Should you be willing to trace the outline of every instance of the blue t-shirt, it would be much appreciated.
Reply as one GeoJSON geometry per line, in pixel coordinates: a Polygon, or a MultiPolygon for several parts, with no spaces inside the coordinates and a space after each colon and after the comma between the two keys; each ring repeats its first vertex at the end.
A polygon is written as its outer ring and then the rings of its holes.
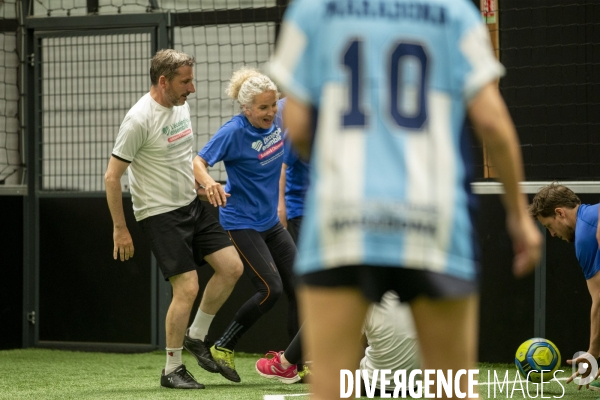
{"type": "Polygon", "coordinates": [[[577,218],[575,232],[575,247],[576,255],[586,279],[591,279],[600,269],[600,257],[598,257],[598,243],[596,237],[596,233],[598,221],[598,210],[599,204],[591,205],[581,204],[577,212],[577,218]]]}
{"type": "MultiPolygon", "coordinates": [[[[286,174],[285,201],[287,215],[287,219],[290,219],[302,216],[304,212],[304,201],[305,195],[309,182],[309,164],[301,159],[291,145],[291,143],[287,137],[287,129],[284,133],[284,157],[283,162],[287,165],[286,174]]],[[[275,117],[275,123],[282,128],[282,114],[287,98],[283,98],[278,101],[278,111],[275,117]]]]}
{"type": "MultiPolygon", "coordinates": [[[[286,97],[285,97],[278,100],[277,103],[278,110],[276,114],[274,119],[274,123],[279,127],[283,129],[284,126],[283,121],[283,109],[286,103],[287,99],[286,97]]],[[[284,130],[284,136],[287,131],[288,130],[284,130]]]]}
{"type": "Polygon", "coordinates": [[[486,27],[477,8],[468,0],[294,0],[287,9],[275,53],[269,65],[270,76],[276,80],[283,91],[312,109],[316,120],[310,168],[310,183],[305,202],[305,211],[295,270],[299,275],[346,265],[372,265],[424,269],[468,280],[476,278],[477,252],[470,182],[471,170],[469,137],[464,128],[468,104],[483,87],[499,78],[504,70],[495,57],[486,27]]]}
{"type": "Polygon", "coordinates": [[[283,162],[287,165],[286,174],[285,200],[287,216],[287,219],[303,216],[304,212],[304,201],[309,182],[309,164],[302,160],[292,146],[289,140],[285,137],[284,142],[284,157],[283,162]]]}
{"type": "Polygon", "coordinates": [[[220,222],[225,230],[253,229],[260,232],[268,230],[277,224],[278,187],[284,153],[282,136],[280,127],[275,123],[268,129],[254,128],[243,114],[238,114],[222,126],[198,154],[211,166],[218,162],[223,160],[228,176],[225,191],[231,194],[225,207],[220,208],[220,222]]]}

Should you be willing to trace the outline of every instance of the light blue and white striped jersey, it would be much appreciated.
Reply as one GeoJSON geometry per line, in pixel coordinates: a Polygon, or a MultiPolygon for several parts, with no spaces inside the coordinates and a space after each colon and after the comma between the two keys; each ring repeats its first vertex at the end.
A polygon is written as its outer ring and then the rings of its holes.
{"type": "Polygon", "coordinates": [[[285,92],[316,110],[317,120],[311,166],[311,187],[308,192],[296,269],[299,274],[347,265],[361,264],[425,269],[467,279],[475,279],[477,254],[473,216],[473,198],[470,192],[470,144],[464,129],[467,105],[483,86],[501,76],[504,70],[494,57],[487,30],[477,9],[467,0],[294,0],[286,13],[276,52],[268,69],[285,92]]]}

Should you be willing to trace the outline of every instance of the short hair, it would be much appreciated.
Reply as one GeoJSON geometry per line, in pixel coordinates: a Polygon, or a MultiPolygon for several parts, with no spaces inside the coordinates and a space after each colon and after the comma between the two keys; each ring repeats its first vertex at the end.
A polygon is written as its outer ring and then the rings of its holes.
{"type": "Polygon", "coordinates": [[[164,76],[170,82],[178,73],[178,68],[185,66],[193,67],[195,61],[194,57],[172,49],[164,49],[158,51],[151,60],[150,72],[151,84],[157,86],[160,76],[164,76]]]}
{"type": "Polygon", "coordinates": [[[549,185],[541,189],[534,197],[528,208],[529,214],[536,219],[538,216],[545,217],[555,216],[555,209],[561,207],[572,209],[581,204],[581,200],[579,198],[572,190],[565,186],[553,182],[549,185]]]}
{"type": "Polygon", "coordinates": [[[264,92],[272,90],[278,92],[277,87],[270,78],[253,68],[247,67],[243,67],[233,73],[225,93],[233,100],[238,101],[242,107],[252,105],[256,96],[264,92]]]}

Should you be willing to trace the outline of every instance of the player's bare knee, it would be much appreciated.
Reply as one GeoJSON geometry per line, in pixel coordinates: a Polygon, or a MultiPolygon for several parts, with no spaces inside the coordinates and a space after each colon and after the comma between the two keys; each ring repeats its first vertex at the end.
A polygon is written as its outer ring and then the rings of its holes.
{"type": "Polygon", "coordinates": [[[228,285],[232,286],[236,284],[243,272],[243,266],[241,261],[238,263],[232,263],[227,266],[227,268],[224,268],[219,271],[219,274],[222,278],[228,285]]]}
{"type": "Polygon", "coordinates": [[[231,268],[230,266],[229,272],[231,279],[232,279],[237,282],[237,281],[241,276],[242,275],[244,270],[242,261],[237,256],[236,258],[231,264],[231,268]]]}
{"type": "Polygon", "coordinates": [[[230,258],[227,263],[223,263],[214,267],[215,275],[219,277],[223,280],[232,285],[236,285],[235,284],[241,276],[243,272],[243,265],[238,256],[234,258],[230,258]]]}
{"type": "Polygon", "coordinates": [[[178,284],[173,286],[173,297],[186,302],[192,302],[196,299],[199,289],[199,285],[197,280],[190,279],[184,281],[178,282],[178,284]]]}
{"type": "Polygon", "coordinates": [[[243,265],[238,253],[233,246],[230,246],[210,255],[206,259],[214,270],[215,275],[220,277],[235,284],[243,272],[243,265]]]}

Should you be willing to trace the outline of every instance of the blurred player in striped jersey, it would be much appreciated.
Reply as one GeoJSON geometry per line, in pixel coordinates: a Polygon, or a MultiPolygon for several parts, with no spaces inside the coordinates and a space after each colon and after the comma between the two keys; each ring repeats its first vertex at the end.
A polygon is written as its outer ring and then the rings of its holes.
{"type": "MultiPolygon", "coordinates": [[[[529,273],[539,261],[541,236],[526,212],[527,200],[517,187],[524,175],[516,131],[495,83],[505,70],[494,58],[486,28],[477,10],[469,0],[296,0],[289,6],[269,72],[288,96],[284,117],[292,141],[303,156],[311,156],[311,186],[308,190],[295,270],[299,276],[302,313],[305,319],[304,347],[314,361],[312,391],[315,399],[339,398],[340,369],[356,370],[361,355],[357,340],[369,300],[378,301],[387,290],[395,290],[403,301],[410,302],[422,348],[423,368],[460,370],[475,367],[477,346],[478,290],[478,250],[474,225],[475,198],[470,190],[470,144],[464,127],[468,116],[479,138],[485,141],[491,160],[504,186],[508,231],[513,241],[515,254],[513,270],[518,277],[529,273]]],[[[461,380],[461,391],[466,391],[467,378],[461,380]]]]}

